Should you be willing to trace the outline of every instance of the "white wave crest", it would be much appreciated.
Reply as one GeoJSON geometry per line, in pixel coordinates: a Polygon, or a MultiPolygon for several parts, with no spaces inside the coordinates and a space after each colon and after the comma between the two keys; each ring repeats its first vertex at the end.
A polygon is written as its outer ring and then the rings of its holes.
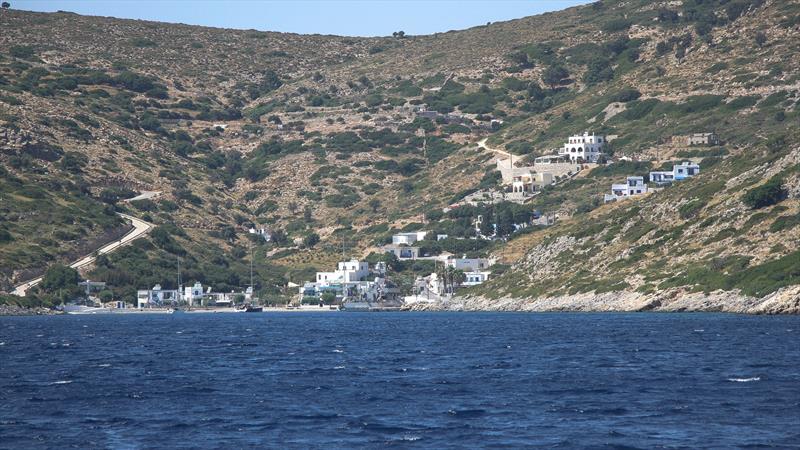
{"type": "Polygon", "coordinates": [[[728,381],[733,382],[747,382],[760,381],[760,377],[751,377],[749,378],[728,378],[728,381]]]}

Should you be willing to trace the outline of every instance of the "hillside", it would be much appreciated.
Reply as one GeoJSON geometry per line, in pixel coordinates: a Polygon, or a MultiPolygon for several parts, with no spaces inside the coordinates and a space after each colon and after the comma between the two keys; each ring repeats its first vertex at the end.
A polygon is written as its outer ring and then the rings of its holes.
{"type": "MultiPolygon", "coordinates": [[[[229,30],[58,13],[0,11],[0,200],[0,288],[7,290],[57,261],[65,263],[126,230],[115,212],[126,212],[158,225],[152,235],[98,262],[83,275],[109,282],[120,296],[131,296],[137,287],[176,284],[178,257],[186,270],[183,276],[226,291],[246,284],[250,252],[255,255],[258,290],[267,298],[286,298],[286,283],[304,281],[342,256],[366,256],[395,231],[425,229],[452,236],[443,243],[425,242],[428,250],[496,256],[501,260],[490,283],[463,291],[469,297],[457,307],[536,309],[537,299],[579,298],[588,303],[609,293],[633,300],[629,309],[645,309],[692,294],[717,292],[716,309],[734,294],[755,300],[780,291],[797,306],[795,286],[800,283],[800,172],[800,105],[800,1],[686,0],[669,2],[601,2],[538,16],[427,36],[361,38],[229,30]],[[634,160],[593,168],[544,192],[523,206],[487,205],[442,213],[441,209],[480,188],[495,188],[499,182],[492,153],[476,148],[481,138],[529,160],[562,145],[568,136],[587,130],[615,137],[609,148],[614,157],[634,160]],[[683,159],[701,162],[701,175],[644,197],[601,205],[611,183],[683,159]],[[476,217],[529,217],[534,211],[557,214],[560,220],[547,229],[528,228],[494,241],[468,242],[476,217]],[[742,196],[771,180],[780,184],[781,202],[763,207],[746,207],[742,196]],[[722,136],[722,147],[692,148],[675,143],[673,136],[712,131],[722,136]],[[252,227],[267,227],[279,238],[269,243],[245,231],[252,227]],[[161,191],[158,199],[123,202],[140,191],[161,191]],[[434,121],[415,114],[422,107],[442,114],[434,121]],[[447,113],[459,118],[448,124],[447,113]]],[[[406,290],[415,276],[431,272],[430,263],[394,264],[395,276],[406,290]]],[[[35,301],[52,302],[55,294],[41,291],[35,301]]]]}

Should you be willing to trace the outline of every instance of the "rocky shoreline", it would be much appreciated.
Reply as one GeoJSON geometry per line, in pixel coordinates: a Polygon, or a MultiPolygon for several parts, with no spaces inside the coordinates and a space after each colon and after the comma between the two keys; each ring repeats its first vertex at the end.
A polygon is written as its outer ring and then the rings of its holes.
{"type": "Polygon", "coordinates": [[[433,304],[417,304],[409,309],[417,311],[505,311],[536,312],[720,312],[742,314],[800,314],[800,286],[790,286],[762,298],[748,297],[736,291],[716,291],[708,294],[687,292],[681,289],[673,289],[650,294],[623,291],[598,294],[591,293],[532,299],[520,298],[508,298],[490,299],[478,296],[455,297],[449,301],[433,304]]]}
{"type": "Polygon", "coordinates": [[[63,312],[43,307],[32,307],[32,308],[8,305],[0,305],[0,316],[22,316],[45,315],[54,315],[63,314],[63,312]]]}

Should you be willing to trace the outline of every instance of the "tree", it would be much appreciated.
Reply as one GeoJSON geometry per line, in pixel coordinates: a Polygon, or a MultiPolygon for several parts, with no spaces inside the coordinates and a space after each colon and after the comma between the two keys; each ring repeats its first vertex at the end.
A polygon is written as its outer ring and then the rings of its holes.
{"type": "Polygon", "coordinates": [[[495,231],[493,222],[491,219],[491,211],[487,210],[487,214],[483,214],[482,220],[479,225],[479,229],[482,235],[487,236],[492,236],[495,231]]]}
{"type": "Polygon", "coordinates": [[[326,291],[324,292],[323,292],[320,298],[323,303],[328,304],[332,304],[334,303],[336,299],[336,295],[334,292],[330,291],[326,291]]]}
{"type": "Polygon", "coordinates": [[[766,143],[767,148],[771,153],[775,154],[779,153],[787,148],[787,143],[785,135],[776,135],[769,138],[766,143]]]}
{"type": "Polygon", "coordinates": [[[594,60],[590,63],[584,76],[584,81],[587,83],[594,83],[613,80],[614,74],[609,61],[603,58],[594,60]]]}
{"type": "Polygon", "coordinates": [[[392,36],[399,39],[402,39],[406,37],[404,31],[398,31],[392,33],[392,36]]]}
{"type": "Polygon", "coordinates": [[[284,231],[280,229],[274,229],[272,232],[271,237],[271,241],[280,246],[288,242],[288,239],[284,231]]]}
{"type": "Polygon", "coordinates": [[[507,208],[502,210],[498,213],[497,224],[497,234],[501,236],[507,236],[514,232],[513,219],[513,212],[507,208]]]}
{"type": "Polygon", "coordinates": [[[466,280],[466,275],[463,270],[457,269],[455,269],[452,273],[452,282],[454,286],[461,286],[466,280]]]}
{"type": "Polygon", "coordinates": [[[531,82],[528,87],[527,91],[528,93],[529,99],[536,101],[542,100],[546,96],[540,85],[536,82],[531,82]]]}
{"type": "Polygon", "coordinates": [[[41,286],[45,291],[53,293],[62,290],[73,292],[77,290],[80,279],[79,273],[73,268],[60,264],[55,264],[47,269],[42,281],[41,286]]]}
{"type": "Polygon", "coordinates": [[[372,209],[373,213],[376,213],[381,204],[380,200],[374,198],[370,200],[369,199],[368,206],[372,209]]]}
{"type": "Polygon", "coordinates": [[[562,66],[552,66],[547,68],[542,75],[542,81],[551,87],[551,89],[554,89],[561,84],[562,80],[569,76],[569,72],[562,66]]]}
{"type": "Polygon", "coordinates": [[[307,247],[312,247],[316,245],[320,240],[320,236],[317,234],[312,232],[304,237],[303,242],[304,246],[307,247]]]}
{"type": "Polygon", "coordinates": [[[747,192],[742,199],[745,204],[752,209],[759,209],[776,204],[787,198],[788,193],[783,186],[783,180],[774,177],[762,185],[752,189],[747,192]]]}
{"type": "Polygon", "coordinates": [[[112,301],[114,297],[113,292],[109,290],[104,290],[100,292],[99,291],[98,296],[103,303],[106,303],[112,301]]]}
{"type": "Polygon", "coordinates": [[[758,31],[755,35],[754,38],[755,42],[759,47],[763,47],[766,42],[767,42],[767,38],[766,34],[762,31],[758,31]]]}
{"type": "Polygon", "coordinates": [[[1,5],[2,9],[9,9],[10,7],[11,6],[9,2],[5,2],[4,0],[1,5]]]}
{"type": "Polygon", "coordinates": [[[512,53],[508,56],[510,60],[516,64],[521,68],[529,68],[533,67],[533,63],[530,62],[528,53],[521,51],[512,53]]]}
{"type": "Polygon", "coordinates": [[[448,275],[448,268],[444,265],[440,265],[442,266],[437,265],[435,271],[437,278],[441,281],[444,294],[447,292],[448,280],[447,273],[448,275]]]}

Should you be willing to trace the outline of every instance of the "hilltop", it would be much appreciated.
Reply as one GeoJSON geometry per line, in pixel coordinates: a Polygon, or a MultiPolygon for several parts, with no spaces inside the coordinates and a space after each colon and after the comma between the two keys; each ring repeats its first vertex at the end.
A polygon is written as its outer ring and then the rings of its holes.
{"type": "MultiPolygon", "coordinates": [[[[267,297],[286,297],[286,283],[304,281],[342,256],[366,257],[394,232],[425,229],[452,239],[425,243],[427,250],[495,257],[500,260],[489,283],[462,291],[469,297],[457,307],[539,309],[537,300],[579,298],[588,305],[612,295],[631,300],[629,309],[652,309],[679,299],[716,293],[710,307],[721,309],[730,298],[758,299],[780,292],[775,313],[797,307],[796,285],[800,283],[800,198],[798,131],[800,88],[800,2],[750,0],[601,2],[537,16],[427,36],[360,38],[233,30],[54,13],[0,11],[0,199],[0,288],[8,289],[57,261],[65,263],[127,231],[117,212],[132,214],[157,225],[151,236],[99,260],[82,275],[109,282],[120,296],[131,296],[137,287],[175,284],[177,258],[183,258],[184,276],[226,291],[246,284],[249,254],[255,254],[259,290],[267,297]],[[592,168],[543,192],[522,206],[488,205],[442,211],[477,189],[499,189],[494,153],[477,147],[478,140],[516,154],[524,164],[562,145],[568,136],[590,130],[614,137],[609,146],[615,164],[592,168]],[[644,197],[602,205],[611,183],[683,160],[701,163],[701,175],[644,197]],[[535,212],[556,214],[559,222],[548,228],[530,227],[493,241],[468,242],[476,217],[529,216],[535,212]],[[776,203],[753,209],[742,197],[773,179],[786,194],[776,203]],[[713,130],[724,140],[720,147],[690,148],[672,137],[713,130]],[[247,232],[249,228],[268,228],[276,238],[271,243],[247,232]],[[158,198],[124,202],[141,191],[161,191],[158,198]],[[420,110],[436,111],[429,119],[420,110]]],[[[407,290],[415,276],[432,272],[430,263],[395,264],[396,277],[407,290]]],[[[55,295],[43,290],[37,298],[46,303],[55,295]]],[[[570,308],[567,300],[550,308],[570,308]]]]}

